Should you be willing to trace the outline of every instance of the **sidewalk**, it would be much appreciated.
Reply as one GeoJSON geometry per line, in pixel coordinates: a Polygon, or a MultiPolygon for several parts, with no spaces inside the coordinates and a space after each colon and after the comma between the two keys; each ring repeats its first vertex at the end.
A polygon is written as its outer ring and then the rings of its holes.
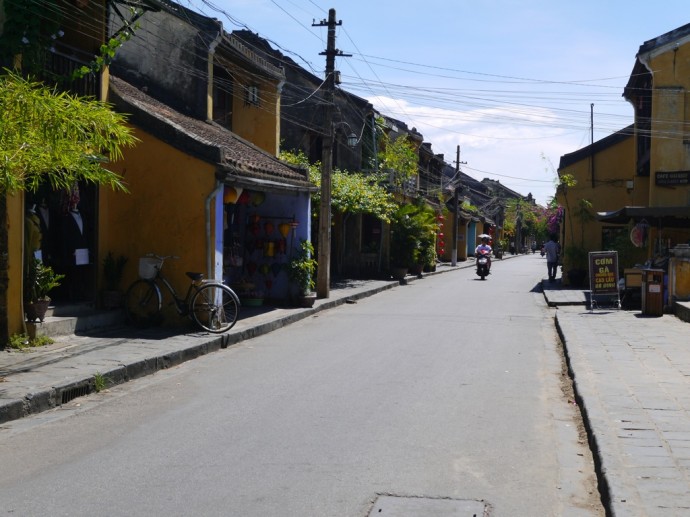
{"type": "MultiPolygon", "coordinates": [[[[542,282],[545,300],[554,310],[556,327],[564,343],[567,361],[574,380],[578,403],[582,409],[610,515],[690,515],[690,325],[669,314],[658,317],[644,317],[640,311],[608,310],[589,311],[584,291],[560,287],[560,282],[542,282]]],[[[332,287],[329,299],[317,300],[312,309],[262,307],[256,308],[243,307],[240,320],[228,334],[217,336],[201,333],[179,334],[179,330],[151,329],[145,332],[120,329],[96,335],[61,338],[52,345],[23,352],[0,352],[0,424],[53,408],[94,391],[97,372],[115,384],[141,377],[256,336],[267,333],[326,309],[367,297],[398,285],[398,281],[348,281],[332,287]]],[[[435,274],[474,266],[471,260],[454,267],[441,264],[435,274]]]]}
{"type": "Polygon", "coordinates": [[[566,358],[574,381],[577,399],[582,411],[600,476],[600,485],[607,499],[606,505],[613,516],[677,516],[690,514],[690,325],[675,316],[666,314],[661,317],[645,317],[640,311],[608,310],[589,310],[585,304],[585,293],[543,283],[547,304],[557,307],[555,318],[557,328],[565,347],[566,358]]]}

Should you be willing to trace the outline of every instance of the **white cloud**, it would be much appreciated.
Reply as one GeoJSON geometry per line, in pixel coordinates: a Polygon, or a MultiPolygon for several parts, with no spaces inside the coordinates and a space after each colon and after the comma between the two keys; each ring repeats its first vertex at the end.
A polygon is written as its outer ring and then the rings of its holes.
{"type": "Polygon", "coordinates": [[[512,106],[484,108],[462,111],[413,105],[404,100],[378,96],[369,99],[377,110],[404,122],[410,127],[415,127],[432,146],[432,150],[437,154],[443,154],[447,163],[454,164],[457,153],[457,145],[461,146],[461,167],[464,172],[477,179],[486,177],[497,180],[523,195],[532,194],[540,204],[545,204],[553,196],[555,175],[545,157],[557,168],[560,156],[576,150],[572,135],[557,127],[552,127],[556,117],[552,111],[544,108],[518,109],[512,106]]]}

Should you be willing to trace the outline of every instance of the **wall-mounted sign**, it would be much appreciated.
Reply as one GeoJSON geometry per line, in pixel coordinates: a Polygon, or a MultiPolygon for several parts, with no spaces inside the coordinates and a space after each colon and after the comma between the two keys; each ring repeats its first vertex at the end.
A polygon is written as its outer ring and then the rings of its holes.
{"type": "Polygon", "coordinates": [[[690,185],[690,171],[677,171],[667,172],[657,171],[655,177],[655,185],[660,186],[671,186],[690,185]]]}

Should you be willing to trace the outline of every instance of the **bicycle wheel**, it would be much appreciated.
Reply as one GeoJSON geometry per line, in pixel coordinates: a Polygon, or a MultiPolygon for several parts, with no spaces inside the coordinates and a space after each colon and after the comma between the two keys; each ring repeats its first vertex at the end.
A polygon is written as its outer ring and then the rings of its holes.
{"type": "Polygon", "coordinates": [[[162,297],[159,287],[152,281],[143,279],[139,279],[130,286],[126,294],[125,303],[125,309],[127,318],[130,323],[137,326],[148,326],[160,322],[160,316],[162,305],[162,297]]]}
{"type": "Polygon", "coordinates": [[[236,323],[239,311],[239,299],[232,289],[222,284],[211,283],[203,286],[196,292],[191,301],[190,307],[192,319],[203,329],[212,333],[222,333],[228,331],[236,323]]]}

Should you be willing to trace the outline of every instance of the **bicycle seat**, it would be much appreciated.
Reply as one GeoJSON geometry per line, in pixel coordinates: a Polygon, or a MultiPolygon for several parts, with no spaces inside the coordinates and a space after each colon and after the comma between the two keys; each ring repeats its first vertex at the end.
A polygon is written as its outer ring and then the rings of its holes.
{"type": "Polygon", "coordinates": [[[186,272],[186,275],[193,281],[199,281],[203,279],[204,277],[203,273],[193,272],[186,272]]]}

